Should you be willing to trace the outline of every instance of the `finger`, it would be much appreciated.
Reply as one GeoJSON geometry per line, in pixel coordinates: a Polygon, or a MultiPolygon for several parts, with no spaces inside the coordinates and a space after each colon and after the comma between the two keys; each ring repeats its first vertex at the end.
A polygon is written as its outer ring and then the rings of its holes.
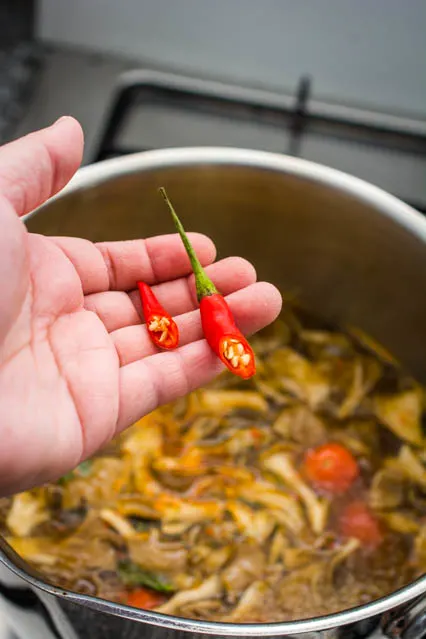
{"type": "MultiPolygon", "coordinates": [[[[251,334],[259,330],[279,314],[281,307],[281,296],[275,287],[268,283],[259,282],[230,294],[226,298],[239,328],[245,334],[251,334]]],[[[124,366],[144,357],[155,354],[158,350],[151,341],[145,325],[140,324],[136,326],[131,326],[115,331],[111,335],[119,357],[120,365],[124,366]]],[[[180,338],[180,346],[202,339],[203,335],[199,310],[189,312],[174,318],[178,325],[180,338]]]]}
{"type": "Polygon", "coordinates": [[[117,434],[129,426],[161,404],[165,404],[188,393],[198,387],[207,383],[222,370],[223,366],[204,340],[200,340],[182,347],[172,352],[159,353],[121,368],[119,384],[120,400],[119,416],[117,424],[117,434]]]}
{"type": "MultiPolygon", "coordinates": [[[[119,385],[120,391],[120,402],[118,424],[119,431],[128,426],[161,404],[165,404],[192,391],[196,388],[204,385],[212,379],[223,369],[223,365],[210,349],[205,340],[199,340],[181,347],[175,351],[159,353],[134,362],[121,368],[119,385]]],[[[266,325],[275,319],[281,307],[281,297],[278,291],[269,284],[269,295],[261,303],[263,310],[263,319],[262,326],[266,325]]],[[[251,302],[257,304],[254,299],[250,296],[251,302]]]]}
{"type": "MultiPolygon", "coordinates": [[[[133,291],[129,294],[122,292],[109,292],[90,295],[85,298],[85,309],[94,311],[101,319],[109,332],[128,326],[141,324],[143,317],[139,295],[139,291],[133,291]]],[[[242,258],[230,257],[209,266],[206,271],[222,294],[227,295],[234,291],[254,283],[256,279],[256,272],[252,265],[242,258]]],[[[172,316],[179,315],[198,307],[195,288],[194,275],[170,282],[165,282],[154,287],[154,291],[160,302],[172,316]]]]}
{"type": "Polygon", "coordinates": [[[31,211],[65,186],[80,165],[83,151],[83,133],[80,125],[73,117],[64,117],[49,127],[30,134],[22,138],[7,144],[0,148],[0,193],[10,202],[17,214],[21,216],[31,211]]]}
{"type": "MultiPolygon", "coordinates": [[[[137,281],[141,280],[151,284],[177,278],[189,274],[191,270],[190,262],[180,238],[176,233],[146,239],[115,242],[107,242],[95,244],[87,240],[78,238],[56,237],[52,239],[62,250],[73,264],[81,280],[84,294],[88,295],[108,291],[127,291],[135,288],[137,281]]],[[[215,259],[216,251],[214,244],[208,237],[197,233],[190,233],[189,235],[201,263],[208,266],[215,259]]]]}

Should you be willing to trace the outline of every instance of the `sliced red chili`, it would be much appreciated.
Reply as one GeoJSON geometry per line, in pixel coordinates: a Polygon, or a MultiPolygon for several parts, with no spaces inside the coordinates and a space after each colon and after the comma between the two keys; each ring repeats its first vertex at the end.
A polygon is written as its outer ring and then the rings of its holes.
{"type": "Polygon", "coordinates": [[[225,299],[217,290],[213,283],[205,272],[166,193],[164,188],[159,189],[169,209],[178,232],[186,249],[195,277],[197,296],[200,306],[200,311],[203,330],[206,340],[211,348],[231,372],[245,379],[252,377],[256,373],[256,368],[254,352],[236,324],[231,311],[225,299]]]}
{"type": "Polygon", "coordinates": [[[231,372],[243,378],[249,378],[255,374],[255,357],[252,349],[246,339],[237,327],[228,305],[221,294],[214,294],[202,298],[200,302],[200,309],[203,331],[209,345],[231,372]]]}
{"type": "Polygon", "coordinates": [[[179,343],[179,331],[176,323],[170,315],[165,310],[159,302],[150,286],[143,282],[138,282],[138,286],[141,299],[143,312],[148,332],[155,345],[163,349],[171,350],[177,347],[179,343]]]}

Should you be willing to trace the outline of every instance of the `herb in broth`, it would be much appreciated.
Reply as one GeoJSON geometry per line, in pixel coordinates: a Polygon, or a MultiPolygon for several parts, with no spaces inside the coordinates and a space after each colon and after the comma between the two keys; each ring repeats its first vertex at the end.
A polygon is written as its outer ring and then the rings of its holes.
{"type": "Polygon", "coordinates": [[[245,382],[227,372],[208,387],[146,416],[117,439],[113,450],[105,451],[54,485],[41,487],[1,501],[1,528],[16,551],[52,581],[80,592],[87,591],[102,597],[189,618],[228,622],[271,622],[306,618],[340,611],[386,595],[424,573],[426,565],[426,448],[422,427],[423,391],[384,350],[359,331],[340,332],[303,313],[291,313],[288,308],[280,319],[252,340],[257,360],[257,375],[245,382]]]}
{"type": "Polygon", "coordinates": [[[91,473],[92,464],[91,460],[86,460],[79,465],[75,470],[68,473],[59,479],[58,483],[63,485],[67,483],[77,476],[87,477],[91,473]]]}
{"type": "Polygon", "coordinates": [[[161,576],[153,574],[142,569],[136,564],[130,561],[123,561],[119,563],[118,571],[122,581],[126,586],[144,586],[156,591],[165,593],[172,592],[176,589],[161,576]]]}

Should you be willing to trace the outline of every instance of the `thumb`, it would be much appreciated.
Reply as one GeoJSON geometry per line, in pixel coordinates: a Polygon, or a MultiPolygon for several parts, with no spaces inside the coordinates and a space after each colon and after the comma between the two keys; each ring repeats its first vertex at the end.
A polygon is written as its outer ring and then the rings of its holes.
{"type": "Polygon", "coordinates": [[[28,135],[20,139],[7,144],[0,148],[0,198],[7,199],[19,216],[24,215],[43,203],[67,184],[81,163],[83,148],[83,133],[80,125],[74,118],[65,116],[49,127],[28,135]]]}
{"type": "Polygon", "coordinates": [[[18,217],[31,211],[63,187],[73,175],[81,162],[83,146],[83,133],[77,121],[70,117],[62,118],[52,126],[0,147],[0,358],[4,340],[20,312],[29,288],[29,269],[25,226],[18,217]]]}

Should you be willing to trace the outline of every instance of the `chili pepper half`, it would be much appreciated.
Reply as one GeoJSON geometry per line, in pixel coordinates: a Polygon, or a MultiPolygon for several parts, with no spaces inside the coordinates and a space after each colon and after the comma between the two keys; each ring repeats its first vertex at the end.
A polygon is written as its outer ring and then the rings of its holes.
{"type": "Polygon", "coordinates": [[[170,201],[164,188],[159,188],[160,192],[166,202],[190,260],[195,277],[197,297],[200,305],[200,310],[203,332],[210,347],[227,367],[233,373],[245,379],[252,377],[256,371],[254,352],[236,324],[231,311],[223,296],[219,293],[213,283],[208,277],[200,263],[179,219],[170,201]]]}
{"type": "Polygon", "coordinates": [[[150,286],[143,282],[138,282],[138,286],[142,303],[142,307],[149,335],[154,344],[159,347],[165,349],[173,349],[177,347],[179,342],[179,333],[177,325],[171,316],[165,310],[159,302],[150,286]]]}

